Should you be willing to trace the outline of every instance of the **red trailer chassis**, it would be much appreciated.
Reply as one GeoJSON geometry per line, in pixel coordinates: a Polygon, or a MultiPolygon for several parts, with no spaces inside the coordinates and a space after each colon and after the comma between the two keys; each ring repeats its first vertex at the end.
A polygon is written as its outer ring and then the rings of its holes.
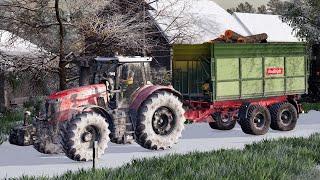
{"type": "Polygon", "coordinates": [[[220,113],[224,117],[230,117],[238,119],[239,109],[245,104],[249,104],[260,105],[265,107],[269,107],[274,104],[288,102],[294,105],[298,113],[302,113],[303,111],[301,105],[296,101],[300,98],[297,96],[279,96],[277,97],[272,97],[256,99],[236,100],[213,102],[194,101],[190,100],[185,101],[185,103],[189,108],[185,114],[186,119],[193,122],[212,122],[213,120],[212,118],[208,118],[213,114],[217,112],[220,113]]]}

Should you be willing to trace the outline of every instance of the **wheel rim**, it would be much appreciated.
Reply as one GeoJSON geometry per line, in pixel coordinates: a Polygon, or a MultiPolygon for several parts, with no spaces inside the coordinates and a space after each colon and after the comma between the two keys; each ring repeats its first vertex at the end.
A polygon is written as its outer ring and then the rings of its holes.
{"type": "Polygon", "coordinates": [[[285,125],[287,125],[291,123],[293,117],[292,116],[291,112],[287,110],[284,110],[281,114],[281,118],[280,116],[281,122],[285,125]]]}
{"type": "Polygon", "coordinates": [[[155,112],[152,119],[152,124],[154,132],[159,135],[164,136],[168,135],[172,132],[174,128],[176,123],[176,119],[172,110],[166,107],[159,107],[155,112]]]}
{"type": "Polygon", "coordinates": [[[262,129],[264,127],[265,123],[265,118],[263,114],[262,113],[258,113],[254,118],[253,121],[256,128],[262,129]]]}
{"type": "Polygon", "coordinates": [[[227,123],[230,121],[229,118],[223,118],[221,121],[226,124],[227,123]]]}
{"type": "Polygon", "coordinates": [[[93,148],[93,143],[96,141],[100,141],[101,136],[98,128],[92,125],[87,126],[84,130],[84,131],[81,135],[81,141],[84,145],[85,143],[88,148],[93,148]]]}

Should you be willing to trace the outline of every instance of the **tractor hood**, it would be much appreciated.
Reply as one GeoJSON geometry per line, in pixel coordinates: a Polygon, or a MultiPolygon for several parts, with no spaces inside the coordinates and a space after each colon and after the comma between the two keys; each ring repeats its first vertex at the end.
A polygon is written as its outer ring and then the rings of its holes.
{"type": "Polygon", "coordinates": [[[106,93],[106,86],[103,84],[99,84],[95,85],[92,85],[86,86],[70,89],[55,93],[49,96],[48,99],[53,100],[57,100],[62,99],[68,97],[77,99],[77,97],[82,96],[90,96],[99,94],[104,93],[106,93]]]}
{"type": "Polygon", "coordinates": [[[96,84],[98,85],[93,85],[76,88],[71,89],[55,93],[49,96],[46,103],[46,115],[48,120],[54,120],[55,122],[60,121],[65,121],[70,120],[73,116],[81,111],[84,107],[92,105],[95,106],[106,106],[108,99],[108,94],[106,90],[106,86],[103,84],[96,84]]]}

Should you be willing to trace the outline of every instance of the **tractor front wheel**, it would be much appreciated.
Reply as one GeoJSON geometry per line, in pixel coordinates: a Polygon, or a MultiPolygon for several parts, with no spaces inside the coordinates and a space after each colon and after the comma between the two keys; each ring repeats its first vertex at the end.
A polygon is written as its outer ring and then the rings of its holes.
{"type": "Polygon", "coordinates": [[[65,124],[61,127],[61,141],[63,149],[67,157],[73,160],[78,161],[89,161],[93,160],[93,150],[94,142],[96,141],[98,142],[97,147],[97,157],[100,158],[104,153],[107,147],[107,143],[109,142],[109,134],[110,132],[108,128],[108,124],[105,119],[100,115],[96,113],[91,112],[87,113],[80,114],[76,116],[70,121],[65,124]]]}
{"type": "Polygon", "coordinates": [[[179,138],[182,136],[182,132],[184,128],[184,123],[185,121],[183,105],[179,98],[171,93],[163,91],[155,93],[148,98],[142,105],[139,109],[139,112],[137,126],[135,133],[136,135],[136,140],[138,144],[145,148],[154,150],[165,149],[171,148],[174,144],[178,142],[179,138]]]}
{"type": "Polygon", "coordinates": [[[45,154],[58,154],[63,152],[61,146],[59,142],[59,128],[56,127],[56,125],[52,125],[48,124],[48,122],[41,121],[37,121],[34,126],[36,127],[36,131],[34,136],[34,140],[33,147],[39,152],[45,154]]]}

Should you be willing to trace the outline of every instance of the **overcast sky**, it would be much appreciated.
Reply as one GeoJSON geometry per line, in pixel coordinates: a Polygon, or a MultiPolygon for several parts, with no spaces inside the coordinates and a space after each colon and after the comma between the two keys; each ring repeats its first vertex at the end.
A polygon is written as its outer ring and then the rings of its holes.
{"type": "Polygon", "coordinates": [[[250,2],[248,3],[252,4],[257,7],[258,6],[260,6],[264,4],[268,4],[266,3],[270,0],[213,0],[221,6],[226,9],[229,8],[235,7],[242,2],[250,2]]]}

